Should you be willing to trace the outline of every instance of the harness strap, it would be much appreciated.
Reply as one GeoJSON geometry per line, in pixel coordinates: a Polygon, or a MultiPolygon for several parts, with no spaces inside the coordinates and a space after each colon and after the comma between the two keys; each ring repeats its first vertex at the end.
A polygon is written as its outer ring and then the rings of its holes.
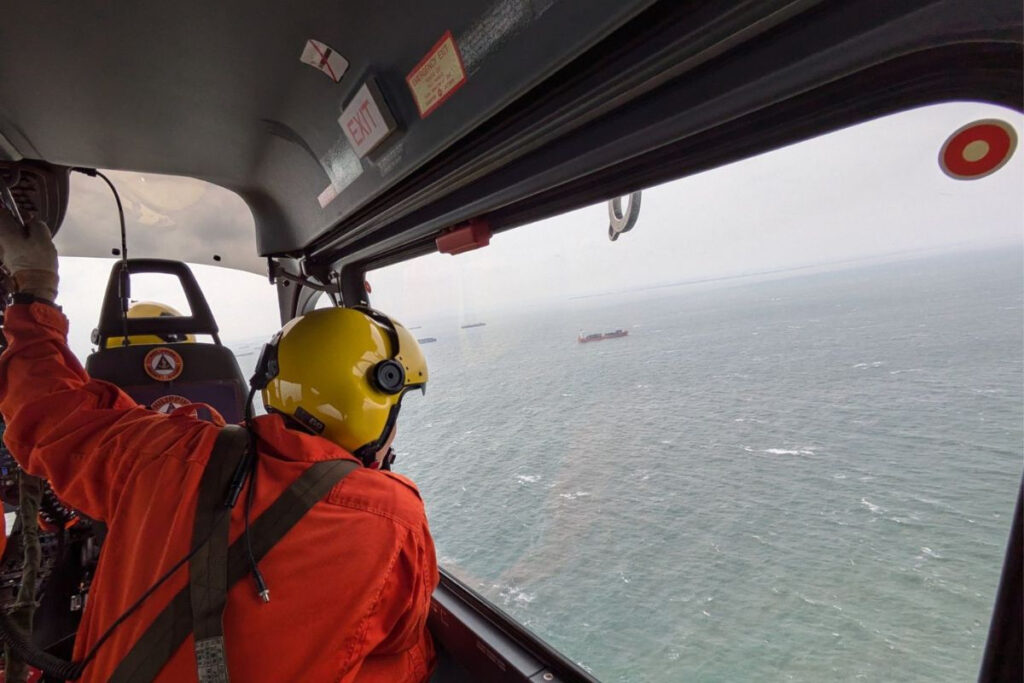
{"type": "MultiPolygon", "coordinates": [[[[109,680],[113,683],[131,683],[153,680],[191,633],[196,631],[197,663],[202,668],[200,657],[216,650],[216,640],[220,640],[219,656],[224,662],[222,616],[228,590],[249,573],[249,567],[244,536],[226,548],[227,537],[218,526],[209,541],[211,545],[223,537],[226,552],[204,547],[190,565],[190,583],[181,589],[138,640],[121,662],[109,680]],[[207,650],[200,654],[198,643],[207,641],[207,650]],[[200,582],[196,581],[195,571],[200,573],[200,582]]],[[[333,460],[314,463],[287,488],[250,526],[253,553],[257,561],[263,558],[314,505],[325,497],[337,483],[361,465],[351,460],[333,460]]],[[[202,508],[208,523],[229,524],[229,511],[223,507],[224,494],[234,468],[244,451],[244,446],[239,448],[234,436],[225,436],[223,430],[217,443],[233,444],[238,451],[224,458],[212,454],[200,486],[200,506],[204,503],[206,480],[220,481],[220,477],[227,477],[219,488],[213,505],[202,508]],[[214,469],[214,460],[229,461],[218,463],[214,469]]],[[[222,680],[227,681],[226,662],[222,680]]],[[[197,509],[197,528],[200,514],[197,509]]]]}
{"type": "Polygon", "coordinates": [[[222,619],[227,597],[228,577],[227,559],[229,540],[230,514],[223,504],[225,493],[239,464],[244,457],[249,440],[247,431],[235,424],[221,429],[214,446],[200,484],[192,538],[193,547],[208,538],[189,563],[190,598],[198,683],[228,683],[229,679],[224,646],[222,619]]]}

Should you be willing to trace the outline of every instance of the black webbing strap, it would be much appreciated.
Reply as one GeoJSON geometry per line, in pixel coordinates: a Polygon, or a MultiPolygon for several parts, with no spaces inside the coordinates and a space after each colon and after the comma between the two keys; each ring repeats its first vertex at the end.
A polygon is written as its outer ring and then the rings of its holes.
{"type": "MultiPolygon", "coordinates": [[[[314,463],[288,487],[251,525],[251,539],[254,557],[261,560],[313,506],[327,495],[333,487],[352,471],[360,467],[359,463],[349,460],[333,460],[314,463]]],[[[156,618],[120,663],[109,680],[114,683],[131,683],[153,680],[193,630],[193,602],[191,585],[186,585],[175,596],[170,603],[156,618]]],[[[239,537],[227,550],[226,590],[248,575],[250,569],[247,556],[244,537],[239,537]]],[[[214,510],[214,518],[223,511],[223,488],[214,510]]],[[[211,602],[204,602],[204,610],[211,606],[211,602]]]]}
{"type": "Polygon", "coordinates": [[[248,431],[238,426],[230,424],[221,430],[214,445],[200,484],[192,538],[193,547],[203,543],[189,563],[190,597],[198,683],[228,683],[228,673],[224,646],[222,618],[227,599],[228,581],[227,559],[229,539],[230,517],[224,503],[227,490],[249,443],[248,431]]]}

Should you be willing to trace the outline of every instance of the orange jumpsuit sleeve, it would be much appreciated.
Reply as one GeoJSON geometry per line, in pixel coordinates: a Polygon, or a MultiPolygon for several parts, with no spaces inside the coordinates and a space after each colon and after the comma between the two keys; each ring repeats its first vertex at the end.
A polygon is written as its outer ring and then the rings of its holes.
{"type": "Polygon", "coordinates": [[[427,627],[431,596],[438,583],[439,577],[434,546],[424,517],[422,528],[411,530],[383,573],[377,596],[372,602],[359,627],[364,635],[360,648],[355,649],[343,665],[339,682],[344,683],[382,683],[396,681],[427,681],[435,665],[435,653],[427,627]]]}
{"type": "Polygon", "coordinates": [[[57,308],[39,303],[10,306],[5,313],[4,330],[9,346],[0,357],[0,410],[6,422],[5,443],[20,465],[31,474],[45,478],[62,500],[93,518],[104,522],[112,517],[124,485],[136,463],[168,451],[187,453],[197,447],[202,434],[202,422],[184,417],[169,418],[143,408],[112,384],[90,379],[66,344],[67,320],[57,308]]]}

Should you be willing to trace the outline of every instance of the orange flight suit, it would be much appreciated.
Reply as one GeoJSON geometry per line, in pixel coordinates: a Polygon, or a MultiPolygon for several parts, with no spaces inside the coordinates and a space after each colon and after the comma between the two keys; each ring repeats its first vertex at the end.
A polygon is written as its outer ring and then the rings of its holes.
{"type": "MultiPolygon", "coordinates": [[[[0,410],[7,422],[6,445],[26,471],[47,479],[61,500],[110,526],[75,644],[75,659],[79,661],[118,616],[190,549],[199,483],[219,429],[194,417],[184,408],[169,416],[143,408],[112,384],[90,379],[66,345],[67,320],[56,308],[37,303],[8,307],[4,327],[10,345],[0,358],[0,410]]],[[[229,673],[233,681],[424,681],[430,674],[436,657],[426,625],[431,595],[438,581],[435,553],[419,494],[411,481],[392,473],[360,468],[339,482],[260,562],[272,601],[260,603],[253,580],[248,576],[230,588],[223,620],[229,673]]],[[[260,457],[252,520],[262,513],[312,462],[353,457],[330,441],[286,428],[280,415],[256,418],[260,457]]],[[[187,563],[116,630],[85,671],[82,681],[105,681],[159,612],[187,582],[187,563]]],[[[197,679],[192,635],[159,674],[157,681],[177,682],[197,679]]],[[[231,516],[231,543],[241,536],[244,505],[236,505],[231,516]]]]}

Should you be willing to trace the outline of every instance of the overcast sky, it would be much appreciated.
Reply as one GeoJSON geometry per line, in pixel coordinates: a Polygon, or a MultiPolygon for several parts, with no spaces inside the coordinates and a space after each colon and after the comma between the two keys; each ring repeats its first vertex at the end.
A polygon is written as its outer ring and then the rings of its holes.
{"type": "MultiPolygon", "coordinates": [[[[1024,160],[1019,149],[1007,165],[988,177],[973,181],[955,181],[942,173],[936,160],[944,140],[960,126],[980,118],[1002,118],[1022,132],[1024,116],[988,105],[959,103],[929,107],[880,119],[686,179],[645,190],[638,227],[612,244],[607,238],[607,205],[590,207],[496,236],[488,248],[455,257],[435,254],[370,275],[374,304],[401,319],[414,320],[444,312],[471,317],[482,311],[659,284],[876,257],[1021,243],[1024,223],[1024,160]]],[[[122,173],[112,175],[127,203],[130,255],[178,257],[209,263],[213,252],[235,265],[255,269],[252,215],[238,197],[226,191],[186,179],[122,173]]],[[[227,340],[268,336],[278,327],[276,297],[265,277],[201,265],[195,268],[227,340]]],[[[57,242],[62,254],[105,254],[118,243],[116,216],[109,190],[97,179],[75,177],[67,220],[57,242]]],[[[87,354],[111,260],[62,258],[61,301],[72,323],[71,342],[76,354],[87,354]]],[[[132,296],[184,305],[177,289],[157,279],[136,285],[132,296]]]]}

